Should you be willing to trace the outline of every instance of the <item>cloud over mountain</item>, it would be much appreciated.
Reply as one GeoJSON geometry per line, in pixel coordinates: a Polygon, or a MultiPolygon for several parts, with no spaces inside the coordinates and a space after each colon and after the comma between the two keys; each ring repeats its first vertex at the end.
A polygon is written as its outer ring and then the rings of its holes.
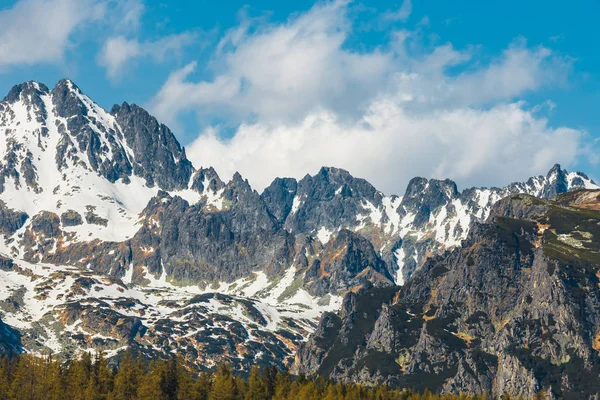
{"type": "Polygon", "coordinates": [[[280,24],[269,24],[263,21],[243,20],[240,25],[226,33],[212,55],[213,80],[195,80],[191,77],[197,66],[194,62],[172,73],[151,102],[151,108],[162,120],[176,124],[180,115],[193,111],[201,118],[217,116],[227,122],[206,129],[189,147],[189,154],[196,164],[212,165],[227,175],[239,169],[258,187],[264,187],[277,174],[299,177],[324,165],[340,166],[371,180],[386,191],[401,192],[409,178],[416,175],[450,177],[467,186],[492,182],[503,184],[518,179],[520,173],[536,174],[546,170],[555,160],[569,166],[584,152],[582,142],[586,135],[584,131],[549,125],[543,113],[545,109],[519,101],[520,97],[544,87],[564,84],[571,70],[572,61],[545,47],[531,47],[522,39],[517,39],[500,54],[488,61],[480,60],[477,48],[456,49],[452,44],[426,45],[421,31],[391,30],[389,43],[371,50],[351,50],[345,45],[355,29],[346,1],[318,3],[306,13],[297,15],[280,24]]]}

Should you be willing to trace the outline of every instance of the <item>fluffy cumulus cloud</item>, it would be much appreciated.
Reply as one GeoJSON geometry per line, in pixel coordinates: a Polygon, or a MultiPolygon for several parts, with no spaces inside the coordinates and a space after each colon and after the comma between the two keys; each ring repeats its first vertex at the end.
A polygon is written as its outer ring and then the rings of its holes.
{"type": "Polygon", "coordinates": [[[372,98],[391,76],[393,64],[389,54],[377,51],[359,55],[342,49],[350,28],[346,15],[346,2],[335,2],[317,6],[305,14],[298,16],[281,25],[265,25],[253,26],[252,21],[243,21],[241,26],[228,32],[218,45],[211,64],[212,70],[216,71],[215,80],[196,82],[187,79],[197,66],[193,63],[174,73],[167,81],[152,102],[152,108],[160,118],[171,124],[179,113],[189,110],[197,110],[208,116],[223,116],[232,121],[243,120],[249,116],[265,121],[281,121],[301,119],[309,112],[319,107],[343,113],[354,110],[361,98],[372,98]]]}
{"type": "Polygon", "coordinates": [[[405,184],[414,176],[453,178],[462,186],[499,184],[521,179],[548,169],[555,161],[572,162],[578,154],[583,132],[566,128],[553,129],[548,127],[545,120],[537,118],[518,103],[497,106],[487,110],[463,108],[417,114],[409,112],[392,99],[382,99],[372,104],[360,120],[352,124],[344,124],[335,114],[327,112],[314,113],[299,123],[270,126],[265,124],[241,125],[233,139],[221,140],[213,129],[208,130],[188,147],[188,154],[196,165],[213,165],[228,177],[236,170],[241,171],[257,189],[265,188],[275,176],[288,176],[301,177],[307,173],[316,173],[320,166],[328,165],[346,168],[356,176],[365,177],[383,192],[401,194],[405,184]]]}
{"type": "MultiPolygon", "coordinates": [[[[386,193],[401,193],[408,180],[416,175],[455,179],[461,186],[503,184],[542,172],[558,161],[568,166],[587,151],[582,145],[587,133],[574,129],[550,126],[539,107],[521,102],[519,98],[546,85],[559,85],[566,81],[571,68],[571,61],[544,47],[531,47],[519,38],[493,59],[482,62],[478,47],[458,49],[451,45],[425,46],[419,33],[400,30],[390,33],[390,43],[371,51],[354,51],[345,46],[353,27],[345,0],[317,4],[309,11],[276,25],[246,20],[225,35],[217,47],[210,65],[214,78],[195,82],[191,77],[197,66],[192,63],[171,74],[150,104],[152,111],[163,121],[174,124],[183,113],[194,111],[199,117],[218,116],[236,130],[232,137],[224,138],[219,126],[208,127],[188,148],[188,155],[196,165],[213,166],[226,177],[239,170],[259,191],[276,176],[293,176],[299,178],[325,164],[345,168],[355,175],[366,178],[386,193]]],[[[411,15],[411,3],[406,1],[394,19],[404,20],[411,15]]]]}
{"type": "Polygon", "coordinates": [[[29,65],[40,63],[62,63],[65,52],[71,43],[72,35],[85,24],[102,19],[106,11],[107,3],[103,1],[91,0],[20,0],[11,8],[0,10],[0,69],[22,64],[29,65]]]}

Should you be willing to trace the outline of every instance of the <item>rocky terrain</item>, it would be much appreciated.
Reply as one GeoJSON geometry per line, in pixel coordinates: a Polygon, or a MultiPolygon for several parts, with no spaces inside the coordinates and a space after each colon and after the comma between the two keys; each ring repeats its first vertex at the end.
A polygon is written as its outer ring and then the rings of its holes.
{"type": "Polygon", "coordinates": [[[403,287],[367,288],[346,295],[340,313],[325,313],[313,337],[299,350],[296,360],[296,370],[308,374],[319,374],[343,381],[390,385],[447,392],[490,393],[495,397],[507,393],[528,398],[543,390],[557,398],[583,398],[600,393],[600,201],[600,191],[582,190],[558,196],[555,200],[543,200],[527,195],[512,195],[496,203],[485,223],[475,223],[462,246],[430,259],[403,287]]]}
{"type": "MultiPolygon", "coordinates": [[[[568,172],[556,165],[547,174],[501,188],[473,188],[460,191],[452,180],[413,178],[403,196],[384,195],[366,181],[340,169],[327,167],[302,179],[278,178],[260,194],[238,173],[225,183],[213,168],[192,165],[172,132],[139,106],[124,103],[106,112],[69,80],[61,80],[52,90],[40,83],[28,82],[15,86],[0,103],[0,337],[2,351],[55,352],[65,355],[92,348],[103,349],[112,357],[130,346],[151,357],[165,357],[176,351],[189,362],[205,369],[225,360],[241,370],[253,364],[290,365],[298,347],[306,341],[325,311],[324,321],[341,322],[333,317],[349,292],[362,293],[367,287],[393,295],[404,282],[418,282],[430,268],[426,260],[460,244],[491,215],[494,204],[504,197],[522,192],[543,200],[577,189],[599,188],[583,172],[568,172]]],[[[316,367],[318,363],[312,359],[306,363],[316,367]]],[[[349,308],[347,296],[342,313],[349,308]]]]}

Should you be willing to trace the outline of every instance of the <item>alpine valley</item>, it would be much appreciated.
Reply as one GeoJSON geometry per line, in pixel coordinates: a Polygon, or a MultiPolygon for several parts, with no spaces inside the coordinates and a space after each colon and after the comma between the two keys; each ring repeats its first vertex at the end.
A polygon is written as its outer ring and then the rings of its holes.
{"type": "Polygon", "coordinates": [[[556,396],[585,396],[600,392],[600,189],[582,172],[568,172],[556,164],[547,174],[501,188],[472,188],[459,191],[454,181],[412,178],[403,196],[386,196],[366,181],[337,168],[325,168],[302,179],[277,178],[260,194],[237,172],[229,182],[222,181],[215,170],[192,165],[172,132],[139,106],[124,103],[107,112],[85,95],[72,81],[62,80],[51,90],[41,83],[27,82],[14,87],[0,104],[0,345],[1,352],[56,353],[66,357],[94,348],[115,359],[128,348],[148,358],[165,358],[177,353],[188,364],[204,370],[225,362],[244,372],[257,363],[343,381],[447,391],[531,396],[543,389],[556,396]]]}

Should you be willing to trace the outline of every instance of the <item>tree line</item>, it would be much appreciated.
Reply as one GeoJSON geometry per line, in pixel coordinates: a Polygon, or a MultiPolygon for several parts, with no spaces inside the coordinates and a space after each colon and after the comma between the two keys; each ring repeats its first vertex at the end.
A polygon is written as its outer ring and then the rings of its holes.
{"type": "Polygon", "coordinates": [[[221,365],[213,372],[196,374],[188,369],[175,357],[165,360],[155,360],[148,363],[127,353],[121,360],[118,367],[111,366],[101,352],[93,355],[85,353],[78,359],[65,362],[52,355],[43,356],[23,355],[4,357],[0,360],[0,399],[13,400],[423,400],[446,399],[474,400],[487,399],[486,395],[476,396],[458,395],[437,395],[427,392],[421,394],[405,390],[393,389],[386,386],[370,387],[362,385],[338,383],[320,378],[307,378],[303,376],[293,376],[286,372],[267,367],[261,370],[258,366],[253,367],[247,376],[235,375],[228,365],[221,365]]]}

